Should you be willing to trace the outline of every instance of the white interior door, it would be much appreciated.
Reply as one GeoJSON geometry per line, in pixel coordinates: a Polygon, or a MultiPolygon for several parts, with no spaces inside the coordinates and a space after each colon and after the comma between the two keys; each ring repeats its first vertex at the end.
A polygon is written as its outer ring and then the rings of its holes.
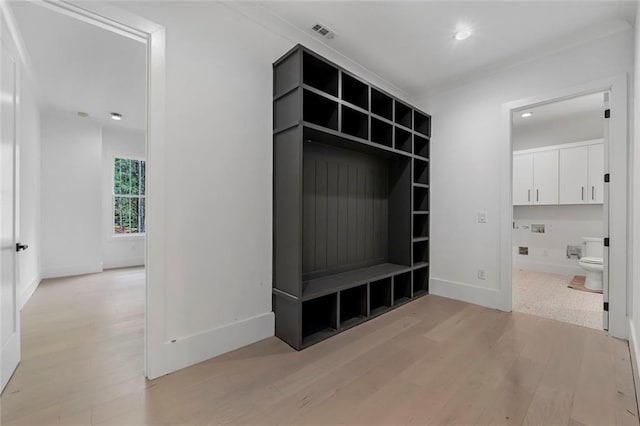
{"type": "Polygon", "coordinates": [[[528,205],[532,204],[533,186],[533,154],[517,154],[513,156],[513,205],[528,205]]]}
{"type": "Polygon", "coordinates": [[[16,241],[16,126],[17,104],[17,62],[12,50],[7,47],[6,26],[3,25],[2,43],[0,43],[0,189],[0,322],[0,390],[3,390],[16,368],[20,360],[20,315],[17,294],[16,241]]]}
{"type": "Polygon", "coordinates": [[[588,203],[593,204],[599,204],[603,203],[604,197],[603,189],[604,189],[603,179],[604,171],[604,144],[597,144],[588,146],[588,203]]]}
{"type": "Polygon", "coordinates": [[[534,204],[544,205],[547,204],[558,204],[558,193],[559,187],[558,183],[559,177],[559,154],[557,150],[550,151],[538,152],[534,153],[534,183],[535,189],[534,200],[534,204]]]}
{"type": "Polygon", "coordinates": [[[588,192],[588,159],[589,149],[586,145],[579,147],[565,148],[559,150],[559,204],[583,204],[587,202],[588,192]]]}

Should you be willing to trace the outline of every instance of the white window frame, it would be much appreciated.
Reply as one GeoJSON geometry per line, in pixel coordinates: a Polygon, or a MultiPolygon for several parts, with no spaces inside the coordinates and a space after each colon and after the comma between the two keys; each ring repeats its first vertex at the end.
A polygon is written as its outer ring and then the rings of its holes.
{"type": "Polygon", "coordinates": [[[111,163],[111,219],[110,226],[112,239],[120,239],[124,238],[129,239],[141,239],[145,237],[146,232],[127,233],[117,233],[114,231],[115,215],[115,197],[137,198],[141,198],[145,200],[145,211],[144,215],[145,223],[145,231],[146,229],[146,186],[146,175],[145,178],[145,193],[142,195],[115,194],[115,162],[117,159],[132,160],[145,162],[145,172],[146,174],[147,159],[128,155],[113,155],[111,163]]]}

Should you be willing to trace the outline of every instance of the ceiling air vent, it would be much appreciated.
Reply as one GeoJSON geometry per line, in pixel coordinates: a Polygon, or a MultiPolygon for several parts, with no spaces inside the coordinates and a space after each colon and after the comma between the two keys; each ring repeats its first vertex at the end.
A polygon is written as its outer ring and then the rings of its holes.
{"type": "Polygon", "coordinates": [[[328,39],[332,39],[335,37],[335,33],[326,27],[321,24],[317,23],[313,26],[312,25],[312,30],[317,33],[323,37],[328,39]]]}

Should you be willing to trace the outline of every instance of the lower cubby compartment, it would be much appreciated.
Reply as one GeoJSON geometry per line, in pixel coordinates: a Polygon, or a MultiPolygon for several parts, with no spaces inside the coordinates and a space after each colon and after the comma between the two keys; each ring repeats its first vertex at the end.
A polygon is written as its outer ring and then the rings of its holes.
{"type": "Polygon", "coordinates": [[[302,305],[302,345],[307,346],[317,342],[337,332],[337,293],[335,293],[303,302],[302,305]]]}
{"type": "Polygon", "coordinates": [[[413,271],[413,297],[417,297],[428,293],[429,283],[429,267],[423,267],[413,271]]]}
{"type": "Polygon", "coordinates": [[[394,306],[396,306],[406,302],[410,300],[412,294],[411,285],[411,272],[407,272],[399,275],[394,276],[393,281],[393,286],[394,306]]]}
{"type": "Polygon", "coordinates": [[[392,293],[391,289],[392,287],[391,283],[392,279],[390,277],[380,280],[371,282],[369,290],[370,294],[370,316],[378,315],[388,310],[392,307],[392,293]]]}
{"type": "Polygon", "coordinates": [[[346,329],[363,321],[368,317],[367,308],[367,285],[362,285],[357,287],[351,288],[340,292],[340,329],[346,329]]]}
{"type": "Polygon", "coordinates": [[[429,189],[420,187],[414,187],[414,211],[429,211],[429,189]]]}
{"type": "Polygon", "coordinates": [[[413,243],[413,262],[414,266],[428,263],[429,259],[429,241],[421,241],[413,243]]]}
{"type": "Polygon", "coordinates": [[[419,215],[415,214],[417,215],[413,215],[413,234],[414,238],[427,237],[429,236],[429,215],[425,215],[421,214],[419,215]]]}

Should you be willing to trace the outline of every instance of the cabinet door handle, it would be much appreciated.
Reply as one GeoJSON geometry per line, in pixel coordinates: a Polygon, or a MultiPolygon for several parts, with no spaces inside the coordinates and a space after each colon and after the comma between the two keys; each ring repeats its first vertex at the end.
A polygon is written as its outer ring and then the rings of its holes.
{"type": "Polygon", "coordinates": [[[583,202],[584,200],[584,186],[582,186],[581,189],[581,198],[583,202]]]}
{"type": "Polygon", "coordinates": [[[531,200],[531,191],[532,190],[528,189],[528,202],[532,201],[531,200]]]}
{"type": "Polygon", "coordinates": [[[592,200],[595,200],[595,186],[592,186],[592,200]]]}
{"type": "Polygon", "coordinates": [[[539,191],[540,190],[536,189],[536,202],[540,201],[539,200],[539,191]]]}

